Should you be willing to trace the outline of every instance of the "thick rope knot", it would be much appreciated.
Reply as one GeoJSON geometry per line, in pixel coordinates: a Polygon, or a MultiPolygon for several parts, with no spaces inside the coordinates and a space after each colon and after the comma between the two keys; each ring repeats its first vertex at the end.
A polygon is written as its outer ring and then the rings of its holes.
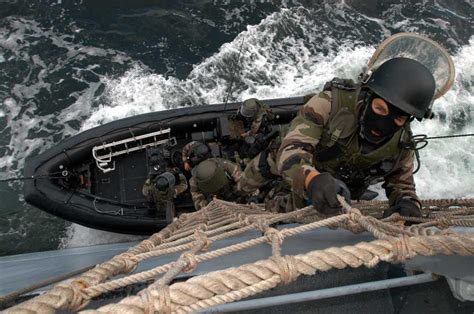
{"type": "Polygon", "coordinates": [[[202,249],[201,247],[200,251],[206,251],[213,242],[207,235],[206,233],[199,229],[196,229],[194,232],[194,237],[196,242],[200,244],[197,245],[201,245],[202,243],[202,249]]]}
{"type": "Polygon", "coordinates": [[[124,273],[129,273],[134,271],[137,267],[140,261],[135,254],[129,253],[123,253],[121,254],[116,256],[115,259],[120,262],[124,265],[124,273]]]}
{"type": "Polygon", "coordinates": [[[209,214],[207,210],[203,210],[201,213],[201,218],[200,216],[201,221],[206,222],[208,222],[210,219],[209,214]]]}
{"type": "Polygon", "coordinates": [[[74,311],[78,311],[85,307],[89,302],[89,297],[82,292],[82,289],[87,287],[81,282],[83,281],[73,280],[74,281],[61,283],[56,286],[58,288],[69,293],[70,293],[67,297],[68,304],[67,309],[74,311]]]}
{"type": "MultiPolygon", "coordinates": [[[[165,229],[160,232],[153,235],[152,236],[150,239],[152,241],[153,247],[152,249],[157,246],[163,243],[166,239],[166,237],[170,236],[171,234],[171,232],[166,232],[166,236],[163,232],[165,231],[165,229]]],[[[176,222],[179,223],[179,221],[176,222]]]]}
{"type": "Polygon", "coordinates": [[[388,239],[388,240],[392,246],[392,253],[389,259],[390,262],[400,263],[405,261],[405,260],[413,258],[417,254],[413,250],[410,244],[410,239],[407,235],[403,235],[396,238],[392,238],[388,239]]]}
{"type": "Polygon", "coordinates": [[[357,223],[360,221],[361,217],[363,217],[362,213],[358,209],[351,207],[350,206],[347,210],[347,214],[349,215],[349,219],[354,222],[357,223]]]}
{"type": "Polygon", "coordinates": [[[196,258],[195,254],[188,252],[184,252],[180,257],[181,260],[185,262],[186,266],[183,268],[183,272],[190,272],[194,270],[197,266],[198,262],[196,258]]]}
{"type": "Polygon", "coordinates": [[[262,231],[260,232],[265,233],[269,228],[269,224],[268,220],[264,219],[254,219],[253,222],[253,224],[257,230],[262,231]]]}
{"type": "Polygon", "coordinates": [[[278,245],[280,246],[283,244],[284,236],[280,231],[274,228],[267,228],[266,232],[265,230],[264,236],[266,237],[268,243],[272,245],[274,237],[276,237],[278,245]]]}
{"type": "Polygon", "coordinates": [[[173,222],[178,230],[189,223],[189,220],[192,220],[193,214],[196,214],[194,213],[183,213],[181,214],[180,214],[178,219],[173,222]]]}
{"type": "Polygon", "coordinates": [[[208,225],[204,223],[199,224],[196,228],[196,229],[202,230],[200,231],[207,231],[208,229],[208,225]]]}
{"type": "Polygon", "coordinates": [[[237,217],[240,223],[244,226],[246,226],[252,224],[252,222],[249,218],[248,216],[243,213],[239,213],[238,212],[237,217]]]}
{"type": "MultiPolygon", "coordinates": [[[[147,250],[145,251],[150,251],[154,249],[155,247],[155,242],[148,239],[144,239],[140,244],[142,246],[147,250]]],[[[157,237],[157,239],[162,239],[161,237],[157,237]]],[[[159,241],[158,244],[161,244],[162,241],[159,241]]]]}
{"type": "MultiPolygon", "coordinates": [[[[353,220],[352,219],[348,219],[348,220],[342,223],[341,224],[342,227],[350,231],[355,234],[358,234],[364,232],[365,230],[364,228],[353,220]]],[[[338,228],[337,227],[337,225],[333,225],[334,229],[338,228]]],[[[329,227],[331,227],[330,225],[329,227]]]]}
{"type": "Polygon", "coordinates": [[[151,289],[145,289],[138,293],[143,302],[146,306],[145,310],[145,314],[155,314],[153,313],[167,314],[172,312],[172,305],[169,286],[167,285],[160,285],[154,287],[151,289]]]}
{"type": "Polygon", "coordinates": [[[278,268],[279,274],[281,278],[281,283],[286,284],[287,284],[294,281],[299,275],[299,273],[297,269],[297,260],[292,256],[272,256],[270,259],[275,263],[278,268]]]}

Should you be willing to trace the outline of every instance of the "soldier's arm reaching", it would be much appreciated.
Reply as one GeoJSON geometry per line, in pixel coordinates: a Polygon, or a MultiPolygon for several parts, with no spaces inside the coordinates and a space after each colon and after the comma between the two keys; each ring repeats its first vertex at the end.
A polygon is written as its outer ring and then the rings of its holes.
{"type": "Polygon", "coordinates": [[[192,177],[189,181],[190,190],[193,202],[196,210],[200,210],[201,208],[206,206],[208,204],[207,201],[206,197],[198,188],[197,182],[196,182],[195,178],[192,177]]]}
{"type": "Polygon", "coordinates": [[[328,121],[331,108],[330,96],[330,92],[327,91],[311,98],[301,109],[296,117],[290,124],[289,131],[283,140],[277,155],[277,163],[278,171],[282,176],[292,187],[293,191],[301,197],[307,198],[305,189],[313,177],[319,174],[318,170],[313,165],[313,153],[314,149],[319,142],[323,131],[324,126],[328,121]]]}
{"type": "Polygon", "coordinates": [[[382,186],[385,190],[388,198],[390,206],[393,206],[403,199],[410,199],[419,204],[421,204],[417,196],[415,186],[413,175],[414,161],[414,151],[406,149],[401,152],[401,157],[396,169],[384,178],[385,182],[382,186]]]}
{"type": "Polygon", "coordinates": [[[186,178],[182,173],[179,173],[179,183],[175,185],[175,193],[174,195],[175,197],[184,192],[188,189],[188,186],[186,178]]]}
{"type": "Polygon", "coordinates": [[[223,168],[226,173],[230,174],[234,182],[237,183],[240,181],[242,175],[242,171],[239,165],[228,160],[222,159],[222,164],[223,168]]]}

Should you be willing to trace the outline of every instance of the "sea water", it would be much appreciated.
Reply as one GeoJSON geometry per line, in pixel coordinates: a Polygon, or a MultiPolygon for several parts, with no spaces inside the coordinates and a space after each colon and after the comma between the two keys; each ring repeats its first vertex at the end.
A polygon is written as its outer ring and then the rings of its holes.
{"type": "MultiPolygon", "coordinates": [[[[472,1],[396,1],[379,3],[371,0],[356,1],[284,1],[277,4],[265,1],[204,1],[193,4],[183,0],[164,5],[118,4],[113,1],[77,1],[68,3],[53,1],[11,1],[0,3],[0,179],[21,176],[26,158],[33,158],[67,137],[114,120],[147,112],[222,102],[228,95],[229,86],[233,80],[229,101],[239,101],[249,97],[268,98],[296,96],[316,92],[332,77],[356,78],[379,43],[389,35],[404,31],[417,32],[430,37],[446,47],[452,55],[456,69],[456,78],[452,89],[434,103],[435,119],[413,123],[414,133],[432,136],[473,133],[474,83],[474,9],[472,1]]],[[[134,240],[139,237],[99,231],[62,221],[25,203],[22,194],[22,182],[0,183],[0,255],[12,254],[50,249],[134,240]]],[[[474,137],[433,140],[420,152],[421,164],[415,179],[419,196],[423,198],[474,197],[474,137]]]]}

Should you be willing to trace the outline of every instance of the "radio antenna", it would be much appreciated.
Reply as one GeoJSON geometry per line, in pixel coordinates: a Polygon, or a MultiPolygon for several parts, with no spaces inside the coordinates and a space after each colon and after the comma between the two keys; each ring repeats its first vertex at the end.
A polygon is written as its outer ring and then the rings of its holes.
{"type": "Polygon", "coordinates": [[[225,111],[228,101],[232,92],[233,85],[235,78],[238,66],[240,65],[240,59],[242,52],[245,39],[245,35],[244,35],[241,42],[237,60],[234,64],[233,67],[233,71],[230,84],[228,90],[227,95],[225,99],[224,110],[225,111]]]}

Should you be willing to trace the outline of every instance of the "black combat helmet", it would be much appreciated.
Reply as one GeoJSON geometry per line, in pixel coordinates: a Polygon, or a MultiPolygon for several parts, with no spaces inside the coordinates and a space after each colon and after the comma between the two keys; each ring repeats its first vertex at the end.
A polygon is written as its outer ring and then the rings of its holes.
{"type": "Polygon", "coordinates": [[[373,72],[367,82],[361,87],[369,89],[389,103],[407,113],[421,120],[428,112],[434,99],[436,85],[434,77],[428,69],[420,63],[411,59],[398,57],[389,60],[385,62],[373,72]]]}
{"type": "Polygon", "coordinates": [[[187,159],[192,167],[196,166],[198,164],[204,160],[208,159],[211,156],[209,147],[205,144],[200,142],[196,142],[196,144],[191,148],[190,153],[190,154],[187,159]]]}
{"type": "Polygon", "coordinates": [[[257,114],[259,110],[260,106],[257,99],[255,98],[251,98],[246,100],[245,100],[240,107],[238,111],[239,114],[248,119],[250,119],[254,118],[257,114]]]}
{"type": "Polygon", "coordinates": [[[229,181],[226,174],[224,170],[216,161],[212,159],[208,159],[200,163],[193,171],[193,176],[195,176],[198,187],[202,192],[207,193],[215,194],[220,192],[224,190],[229,186],[229,181]]]}
{"type": "Polygon", "coordinates": [[[175,185],[178,180],[177,179],[175,174],[171,172],[167,171],[158,176],[155,183],[155,187],[160,191],[165,191],[169,188],[175,185]]]}

